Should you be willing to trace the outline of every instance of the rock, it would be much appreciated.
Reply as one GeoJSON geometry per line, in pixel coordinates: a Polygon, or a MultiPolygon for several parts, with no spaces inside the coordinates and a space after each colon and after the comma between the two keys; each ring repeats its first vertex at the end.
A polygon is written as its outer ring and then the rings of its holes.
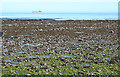
{"type": "Polygon", "coordinates": [[[117,62],[115,60],[111,60],[110,59],[109,64],[115,64],[117,62]]]}
{"type": "Polygon", "coordinates": [[[4,36],[3,35],[3,32],[0,32],[0,37],[4,36]]]}
{"type": "Polygon", "coordinates": [[[61,66],[66,66],[66,64],[62,64],[61,66]]]}
{"type": "Polygon", "coordinates": [[[39,70],[34,71],[37,72],[39,72],[39,70]]]}
{"type": "Polygon", "coordinates": [[[101,47],[99,47],[98,46],[97,51],[103,51],[105,50],[101,47]]]}
{"type": "Polygon", "coordinates": [[[42,67],[39,69],[48,69],[48,67],[46,66],[42,67]]]}
{"type": "Polygon", "coordinates": [[[98,64],[98,62],[96,61],[93,63],[98,64]]]}
{"type": "Polygon", "coordinates": [[[40,65],[44,65],[44,63],[40,63],[40,65]]]}
{"type": "Polygon", "coordinates": [[[36,69],[36,67],[31,67],[31,69],[36,69]]]}
{"type": "Polygon", "coordinates": [[[27,76],[30,76],[32,74],[27,74],[27,76]]]}
{"type": "Polygon", "coordinates": [[[78,72],[78,74],[86,74],[83,72],[78,72]]]}
{"type": "Polygon", "coordinates": [[[59,66],[53,65],[51,65],[55,68],[57,68],[59,66]]]}
{"type": "Polygon", "coordinates": [[[94,58],[88,57],[89,60],[96,60],[94,58]]]}
{"type": "Polygon", "coordinates": [[[90,66],[83,66],[83,68],[90,68],[90,66]]]}
{"type": "Polygon", "coordinates": [[[18,66],[14,66],[17,68],[18,68],[18,66]]]}
{"type": "Polygon", "coordinates": [[[85,41],[83,39],[79,39],[78,41],[85,41]]]}
{"type": "Polygon", "coordinates": [[[120,50],[120,46],[118,46],[117,49],[120,50]]]}
{"type": "Polygon", "coordinates": [[[119,56],[117,55],[115,55],[115,56],[111,58],[111,60],[115,60],[115,61],[119,60],[119,56]]]}
{"type": "Polygon", "coordinates": [[[60,57],[61,62],[62,61],[64,61],[66,60],[60,57]]]}
{"type": "Polygon", "coordinates": [[[28,68],[27,70],[29,71],[33,69],[28,68]]]}
{"type": "Polygon", "coordinates": [[[112,30],[108,33],[114,33],[114,31],[112,30]]]}
{"type": "Polygon", "coordinates": [[[79,67],[78,66],[74,66],[74,68],[79,69],[79,67]]]}
{"type": "Polygon", "coordinates": [[[64,51],[64,53],[69,53],[69,51],[64,51]]]}
{"type": "Polygon", "coordinates": [[[108,25],[107,24],[106,29],[109,29],[111,27],[108,25]]]}

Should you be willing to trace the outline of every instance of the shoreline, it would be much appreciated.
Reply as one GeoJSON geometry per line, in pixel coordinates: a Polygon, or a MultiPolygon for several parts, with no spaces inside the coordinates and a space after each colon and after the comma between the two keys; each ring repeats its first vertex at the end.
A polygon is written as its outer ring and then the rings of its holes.
{"type": "Polygon", "coordinates": [[[8,19],[10,18],[6,19],[7,18],[3,19],[0,19],[0,21],[5,21],[3,20],[8,21],[46,21],[44,22],[48,21],[46,22],[55,21],[57,22],[62,21],[64,22],[67,21],[65,22],[69,21],[67,22],[72,21],[76,21],[74,22],[80,21],[84,21],[82,22],[86,21],[93,22],[91,21],[96,22],[110,22],[114,21],[114,22],[118,23],[119,20],[61,20],[49,19],[8,19]]]}
{"type": "Polygon", "coordinates": [[[81,20],[75,19],[68,19],[56,18],[41,18],[37,19],[33,18],[34,19],[30,18],[0,18],[0,20],[49,20],[62,21],[70,21],[68,20],[77,21],[81,21],[85,20],[86,22],[86,20],[90,21],[88,20],[93,21],[91,20],[95,21],[93,20],[97,21],[101,20],[105,21],[108,20],[113,21],[111,20],[115,21],[113,20],[117,21],[119,19],[79,19],[81,20]]]}

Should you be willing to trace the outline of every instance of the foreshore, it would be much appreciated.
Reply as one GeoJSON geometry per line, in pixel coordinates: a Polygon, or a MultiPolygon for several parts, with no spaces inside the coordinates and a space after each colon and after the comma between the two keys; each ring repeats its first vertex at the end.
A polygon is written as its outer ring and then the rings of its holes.
{"type": "Polygon", "coordinates": [[[45,74],[46,75],[50,74],[49,75],[53,74],[57,75],[59,74],[64,75],[68,75],[68,74],[72,75],[76,74],[77,75],[82,75],[80,74],[89,75],[117,75],[119,71],[118,66],[117,66],[119,62],[118,57],[118,40],[119,42],[118,35],[118,20],[65,20],[59,21],[61,20],[45,19],[0,19],[2,20],[2,24],[3,40],[3,62],[3,75],[8,74],[5,70],[9,71],[9,74],[17,75],[19,71],[20,76],[21,74],[25,75],[30,74],[30,75],[36,73],[36,75],[40,74],[41,75],[45,74]],[[22,71],[16,69],[15,67],[22,69],[23,73],[22,71]],[[12,71],[8,70],[12,69],[12,71]],[[110,71],[106,71],[106,69],[108,70],[110,71]]]}

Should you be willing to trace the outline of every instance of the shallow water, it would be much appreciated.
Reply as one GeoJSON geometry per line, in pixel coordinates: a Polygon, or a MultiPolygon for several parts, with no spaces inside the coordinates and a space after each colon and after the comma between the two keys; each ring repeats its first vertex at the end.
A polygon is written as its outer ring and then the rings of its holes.
{"type": "Polygon", "coordinates": [[[54,14],[50,13],[42,13],[38,14],[28,13],[22,13],[24,14],[20,13],[3,13],[1,17],[2,18],[6,18],[17,19],[15,18],[24,19],[48,19],[63,20],[118,20],[118,14],[116,13],[61,13],[63,14],[57,13],[52,13],[54,14]]]}

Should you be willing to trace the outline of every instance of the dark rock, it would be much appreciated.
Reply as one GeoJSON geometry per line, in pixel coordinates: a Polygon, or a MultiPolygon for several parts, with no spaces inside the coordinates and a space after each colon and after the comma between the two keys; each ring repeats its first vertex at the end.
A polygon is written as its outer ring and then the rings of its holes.
{"type": "Polygon", "coordinates": [[[86,61],[83,60],[81,61],[80,62],[80,63],[84,63],[86,61]]]}
{"type": "Polygon", "coordinates": [[[46,66],[42,67],[39,69],[50,69],[46,66]]]}
{"type": "Polygon", "coordinates": [[[114,33],[114,31],[112,30],[108,33],[114,33]]]}
{"type": "Polygon", "coordinates": [[[86,74],[83,72],[78,72],[78,74],[86,74]]]}
{"type": "Polygon", "coordinates": [[[119,60],[119,56],[117,55],[116,55],[110,60],[116,60],[114,61],[119,60]]]}
{"type": "Polygon", "coordinates": [[[57,68],[57,66],[55,65],[51,65],[55,68],[57,68]]]}
{"type": "Polygon", "coordinates": [[[109,64],[115,64],[117,62],[115,60],[111,60],[110,59],[109,64]]]}
{"type": "Polygon", "coordinates": [[[83,39],[79,39],[78,41],[85,41],[83,39]]]}
{"type": "Polygon", "coordinates": [[[65,61],[65,59],[61,58],[60,59],[61,61],[65,61]]]}
{"type": "Polygon", "coordinates": [[[77,64],[73,62],[72,64],[76,65],[77,64]]]}
{"type": "Polygon", "coordinates": [[[35,72],[39,72],[39,70],[35,70],[35,72]]]}
{"type": "Polygon", "coordinates": [[[78,66],[74,66],[74,68],[79,69],[79,67],[78,66]]]}
{"type": "Polygon", "coordinates": [[[14,66],[17,68],[18,68],[18,66],[14,66]]]}
{"type": "Polygon", "coordinates": [[[44,63],[40,63],[40,65],[44,65],[44,63]]]}
{"type": "Polygon", "coordinates": [[[120,46],[119,45],[117,49],[120,50],[120,46]]]}
{"type": "Polygon", "coordinates": [[[90,68],[90,66],[83,66],[83,68],[90,68]]]}
{"type": "Polygon", "coordinates": [[[98,64],[98,62],[96,61],[93,63],[98,64]]]}
{"type": "Polygon", "coordinates": [[[0,37],[4,36],[3,35],[3,32],[0,32],[0,37]]]}
{"type": "Polygon", "coordinates": [[[62,64],[61,66],[66,66],[66,64],[62,64]]]}
{"type": "Polygon", "coordinates": [[[28,71],[32,69],[28,68],[27,71],[28,69],[28,71]]]}

